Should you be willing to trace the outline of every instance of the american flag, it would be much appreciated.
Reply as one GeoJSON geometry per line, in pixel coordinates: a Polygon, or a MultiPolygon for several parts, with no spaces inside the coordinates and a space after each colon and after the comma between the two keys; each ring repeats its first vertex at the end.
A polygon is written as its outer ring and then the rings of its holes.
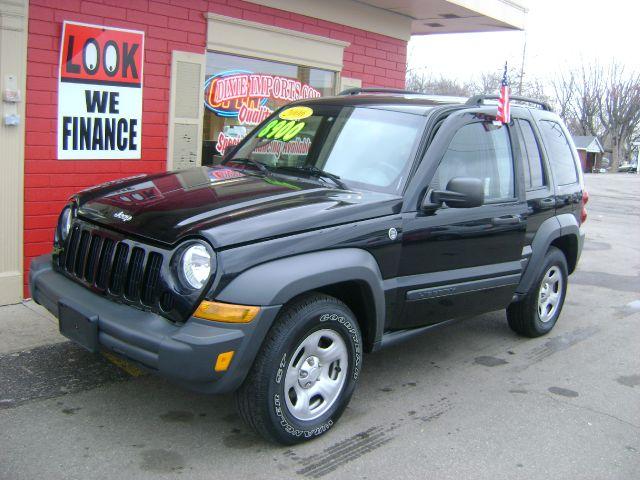
{"type": "Polygon", "coordinates": [[[498,103],[498,112],[495,120],[506,124],[510,123],[510,89],[507,74],[507,65],[505,62],[504,72],[500,88],[500,97],[498,103]]]}

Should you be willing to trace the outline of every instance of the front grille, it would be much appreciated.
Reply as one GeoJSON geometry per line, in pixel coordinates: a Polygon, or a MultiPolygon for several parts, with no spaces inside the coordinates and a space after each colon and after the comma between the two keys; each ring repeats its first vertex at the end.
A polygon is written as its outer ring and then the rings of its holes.
{"type": "Polygon", "coordinates": [[[148,258],[144,276],[144,283],[141,290],[141,302],[147,305],[153,305],[158,301],[159,293],[154,286],[157,285],[159,280],[163,258],[158,252],[151,252],[148,258]]]}
{"type": "Polygon", "coordinates": [[[138,247],[133,248],[129,263],[128,273],[126,279],[126,295],[129,300],[140,300],[140,290],[142,283],[143,269],[143,265],[145,254],[144,250],[138,247]]]}
{"type": "Polygon", "coordinates": [[[116,252],[113,261],[109,285],[111,293],[115,295],[122,295],[124,283],[129,247],[123,243],[119,243],[116,248],[116,252]]]}
{"type": "Polygon", "coordinates": [[[89,287],[112,297],[119,298],[128,303],[154,309],[159,309],[161,271],[164,258],[162,253],[147,246],[114,237],[110,233],[78,221],[73,226],[63,253],[59,255],[57,264],[67,275],[89,287]]]}
{"type": "Polygon", "coordinates": [[[100,255],[100,259],[97,268],[96,283],[96,287],[101,290],[105,290],[107,288],[110,274],[110,270],[109,265],[112,261],[115,244],[114,240],[108,238],[103,239],[102,248],[100,255]]]}

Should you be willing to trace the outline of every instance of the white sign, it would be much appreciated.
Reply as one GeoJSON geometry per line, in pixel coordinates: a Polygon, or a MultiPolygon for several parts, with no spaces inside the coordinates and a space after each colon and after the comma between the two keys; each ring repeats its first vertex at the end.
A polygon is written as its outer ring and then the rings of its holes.
{"type": "Polygon", "coordinates": [[[144,32],[70,22],[64,22],[62,38],[58,92],[58,159],[141,159],[142,103],[144,32]]]}

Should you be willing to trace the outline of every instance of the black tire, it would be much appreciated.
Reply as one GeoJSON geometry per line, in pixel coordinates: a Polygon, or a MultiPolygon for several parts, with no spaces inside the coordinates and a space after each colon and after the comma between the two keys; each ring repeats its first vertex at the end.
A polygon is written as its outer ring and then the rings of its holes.
{"type": "Polygon", "coordinates": [[[566,259],[562,251],[555,247],[551,246],[545,256],[543,266],[539,275],[527,295],[520,301],[510,304],[507,309],[507,315],[508,323],[511,329],[520,335],[532,338],[541,336],[546,334],[553,329],[561,313],[566,294],[568,274],[568,269],[566,259]],[[553,266],[557,267],[561,273],[562,281],[561,295],[559,301],[558,308],[548,321],[543,322],[540,317],[538,307],[538,301],[544,277],[553,266]]]}
{"type": "Polygon", "coordinates": [[[290,445],[311,439],[323,434],[335,424],[347,406],[355,388],[361,368],[363,347],[361,333],[355,316],[345,304],[333,297],[319,293],[311,293],[299,297],[284,307],[269,332],[246,379],[235,395],[237,409],[246,424],[267,440],[283,444],[290,445]],[[285,397],[284,377],[291,358],[302,341],[316,330],[328,329],[338,333],[346,345],[348,362],[346,377],[337,397],[323,415],[313,420],[303,421],[293,416],[289,410],[285,397]]]}

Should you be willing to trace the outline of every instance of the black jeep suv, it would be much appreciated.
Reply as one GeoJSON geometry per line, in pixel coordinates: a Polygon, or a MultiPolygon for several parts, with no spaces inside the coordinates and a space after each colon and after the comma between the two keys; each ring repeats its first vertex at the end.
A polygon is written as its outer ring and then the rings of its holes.
{"type": "Polygon", "coordinates": [[[443,321],[505,308],[509,326],[519,334],[533,338],[551,331],[562,310],[569,274],[575,269],[582,248],[586,198],[576,151],[562,121],[545,103],[515,97],[509,125],[495,122],[496,106],[484,96],[452,104],[405,92],[357,90],[335,97],[296,102],[277,111],[230,151],[218,166],[134,177],[91,188],[74,196],[60,215],[52,254],[34,259],[29,278],[32,297],[59,318],[60,332],[91,351],[108,350],[193,390],[210,393],[235,391],[240,414],[249,425],[269,440],[291,444],[321,435],[335,424],[352,396],[362,367],[363,355],[428,329],[443,321]]]}

